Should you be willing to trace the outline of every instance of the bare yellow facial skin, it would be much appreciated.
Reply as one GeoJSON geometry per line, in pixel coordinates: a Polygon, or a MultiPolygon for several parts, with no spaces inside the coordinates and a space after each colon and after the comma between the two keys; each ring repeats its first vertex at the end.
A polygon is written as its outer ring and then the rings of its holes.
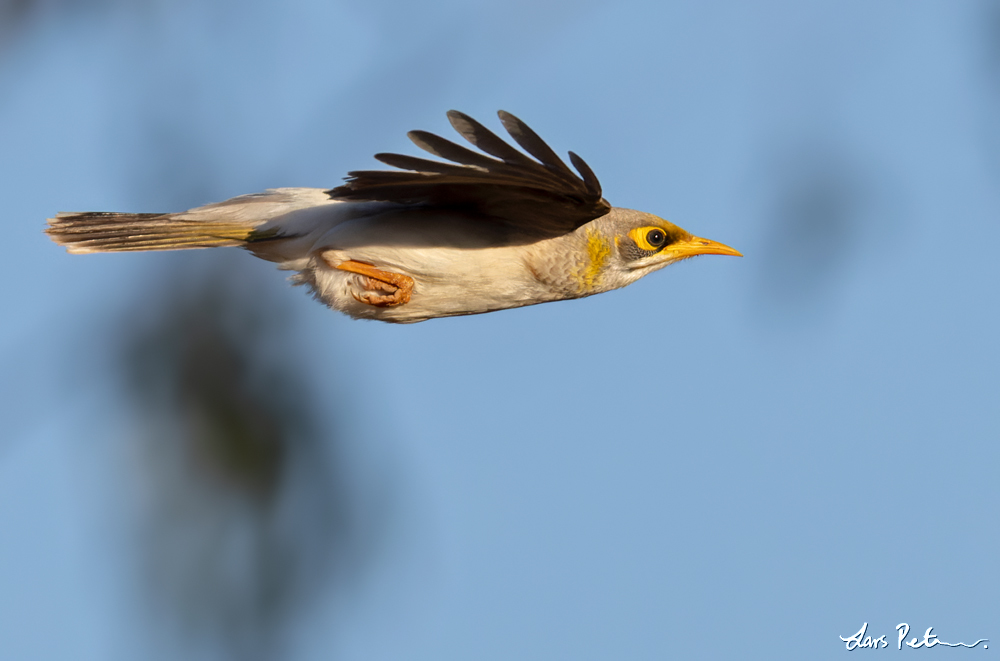
{"type": "Polygon", "coordinates": [[[662,248],[665,244],[667,235],[663,229],[655,226],[647,226],[633,229],[628,232],[628,235],[636,244],[641,250],[654,252],[662,248]],[[659,244],[652,243],[650,239],[655,239],[659,236],[659,244]]]}

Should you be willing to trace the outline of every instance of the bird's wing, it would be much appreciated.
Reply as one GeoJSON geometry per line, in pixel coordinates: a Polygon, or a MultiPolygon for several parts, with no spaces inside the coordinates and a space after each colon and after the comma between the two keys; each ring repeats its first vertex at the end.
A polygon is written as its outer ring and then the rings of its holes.
{"type": "Polygon", "coordinates": [[[375,159],[400,170],[392,171],[350,171],[346,183],[327,192],[333,199],[380,201],[464,211],[490,222],[499,222],[518,232],[534,236],[554,236],[567,233],[608,212],[612,207],[602,196],[600,183],[588,165],[573,152],[569,153],[571,162],[580,174],[573,172],[537,134],[519,119],[503,110],[497,113],[507,132],[533,159],[516,149],[469,116],[453,110],[447,113],[451,124],[465,139],[486,154],[477,152],[425,131],[412,131],[407,135],[418,146],[436,156],[452,161],[448,163],[398,154],[376,154],[375,159]]]}

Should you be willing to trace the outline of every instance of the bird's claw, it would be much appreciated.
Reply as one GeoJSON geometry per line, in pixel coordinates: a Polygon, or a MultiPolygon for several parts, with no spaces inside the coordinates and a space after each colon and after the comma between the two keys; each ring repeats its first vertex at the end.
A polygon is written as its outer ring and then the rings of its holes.
{"type": "Polygon", "coordinates": [[[406,275],[380,270],[373,265],[352,260],[348,260],[337,264],[329,264],[334,268],[362,276],[362,283],[366,291],[359,293],[351,291],[353,297],[359,302],[378,307],[390,307],[404,304],[410,301],[414,283],[413,279],[406,275]],[[383,294],[374,293],[375,291],[387,292],[383,294]]]}

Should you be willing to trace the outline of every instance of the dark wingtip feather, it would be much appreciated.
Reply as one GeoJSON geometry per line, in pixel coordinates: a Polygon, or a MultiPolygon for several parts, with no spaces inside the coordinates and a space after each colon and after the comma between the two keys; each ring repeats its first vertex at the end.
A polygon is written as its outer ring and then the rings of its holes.
{"type": "Polygon", "coordinates": [[[537,159],[551,171],[572,181],[577,180],[577,176],[572,172],[549,145],[534,131],[524,122],[509,112],[500,110],[498,115],[504,127],[511,136],[520,146],[537,159]]]}
{"type": "Polygon", "coordinates": [[[503,162],[454,143],[432,133],[426,131],[414,130],[407,134],[411,141],[420,148],[436,156],[458,163],[490,170],[502,169],[505,164],[503,162]]]}
{"type": "Polygon", "coordinates": [[[608,212],[610,206],[601,196],[601,188],[595,175],[582,159],[571,153],[571,161],[580,173],[575,172],[527,125],[509,112],[499,111],[498,116],[515,143],[524,148],[523,152],[466,114],[456,110],[448,110],[447,116],[453,128],[479,152],[425,131],[411,131],[406,134],[417,147],[451,163],[395,154],[377,153],[376,159],[398,170],[390,171],[351,171],[342,185],[326,192],[334,199],[380,201],[473,209],[489,217],[502,219],[514,226],[546,236],[571,231],[582,224],[608,212]]]}
{"type": "Polygon", "coordinates": [[[471,133],[478,124],[474,119],[462,112],[452,109],[446,113],[449,122],[456,131],[465,136],[467,132],[471,133]]]}
{"type": "Polygon", "coordinates": [[[469,142],[482,151],[501,160],[510,165],[528,168],[537,167],[536,163],[531,159],[506,142],[479,122],[467,115],[458,111],[452,110],[447,113],[451,126],[469,142]]]}
{"type": "Polygon", "coordinates": [[[588,190],[595,195],[602,196],[602,189],[598,179],[593,171],[585,161],[575,153],[571,151],[569,152],[570,161],[582,177],[588,190]]]}

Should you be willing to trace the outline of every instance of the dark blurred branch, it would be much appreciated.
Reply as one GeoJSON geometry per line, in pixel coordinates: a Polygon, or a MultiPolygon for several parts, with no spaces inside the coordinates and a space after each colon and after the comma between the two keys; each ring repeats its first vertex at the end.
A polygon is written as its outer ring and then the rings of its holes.
{"type": "Polygon", "coordinates": [[[265,294],[246,256],[217,251],[213,268],[185,268],[181,277],[164,276],[135,306],[137,312],[123,324],[120,352],[124,390],[137,415],[141,482],[146,487],[145,562],[153,600],[186,634],[214,641],[232,659],[267,659],[276,657],[280,633],[292,615],[330,584],[326,579],[354,575],[361,571],[356,508],[347,506],[360,500],[343,480],[338,464],[338,418],[345,413],[324,405],[322,412],[311,397],[307,368],[282,303],[265,294]]]}

